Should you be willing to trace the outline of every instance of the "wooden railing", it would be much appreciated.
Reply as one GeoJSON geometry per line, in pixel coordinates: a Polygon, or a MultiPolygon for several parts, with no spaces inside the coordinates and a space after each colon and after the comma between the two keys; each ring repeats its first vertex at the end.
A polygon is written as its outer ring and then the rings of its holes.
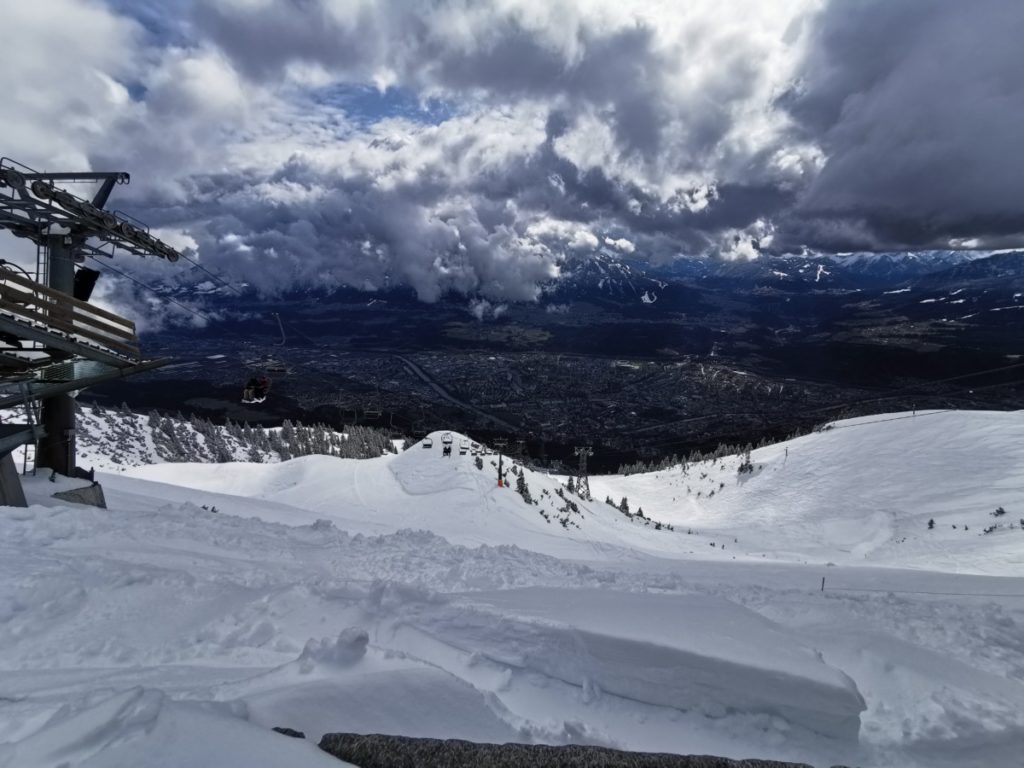
{"type": "Polygon", "coordinates": [[[129,320],[50,288],[4,267],[0,267],[0,312],[32,325],[39,329],[58,334],[82,344],[86,348],[94,346],[123,359],[136,362],[141,359],[135,325],[129,320]]]}

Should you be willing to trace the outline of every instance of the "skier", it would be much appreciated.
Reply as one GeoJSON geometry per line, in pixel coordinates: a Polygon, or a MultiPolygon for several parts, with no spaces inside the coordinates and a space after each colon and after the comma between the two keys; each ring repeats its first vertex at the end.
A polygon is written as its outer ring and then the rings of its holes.
{"type": "Polygon", "coordinates": [[[243,390],[242,401],[244,403],[250,403],[254,401],[255,397],[255,391],[258,384],[258,381],[256,377],[251,377],[247,382],[243,390]]]}

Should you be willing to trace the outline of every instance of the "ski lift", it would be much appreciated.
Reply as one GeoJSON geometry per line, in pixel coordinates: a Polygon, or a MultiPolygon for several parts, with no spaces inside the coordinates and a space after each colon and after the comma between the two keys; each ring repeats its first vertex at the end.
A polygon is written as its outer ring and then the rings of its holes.
{"type": "Polygon", "coordinates": [[[376,420],[381,418],[383,414],[382,401],[380,387],[377,386],[373,400],[364,409],[364,417],[370,419],[376,420]]]}
{"type": "Polygon", "coordinates": [[[264,374],[250,378],[244,387],[241,402],[244,404],[260,404],[264,402],[270,390],[271,384],[270,378],[264,374]]]}
{"type": "Polygon", "coordinates": [[[424,449],[431,449],[433,445],[433,441],[431,437],[423,438],[422,445],[424,449]]]}
{"type": "Polygon", "coordinates": [[[463,456],[467,455],[469,447],[469,440],[462,440],[460,444],[459,454],[463,456]]]}
{"type": "Polygon", "coordinates": [[[444,445],[451,446],[453,443],[453,435],[449,432],[447,432],[442,435],[442,442],[444,445]]]}

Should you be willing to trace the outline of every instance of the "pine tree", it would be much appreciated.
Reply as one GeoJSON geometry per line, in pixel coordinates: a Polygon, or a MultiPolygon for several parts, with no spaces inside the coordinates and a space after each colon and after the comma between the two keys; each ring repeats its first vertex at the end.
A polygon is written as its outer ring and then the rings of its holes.
{"type": "Polygon", "coordinates": [[[532,504],[533,500],[526,482],[525,473],[521,472],[517,475],[516,486],[516,490],[523,499],[525,503],[532,504]]]}
{"type": "Polygon", "coordinates": [[[626,497],[624,496],[619,504],[619,510],[624,514],[629,515],[630,511],[628,501],[626,497]]]}

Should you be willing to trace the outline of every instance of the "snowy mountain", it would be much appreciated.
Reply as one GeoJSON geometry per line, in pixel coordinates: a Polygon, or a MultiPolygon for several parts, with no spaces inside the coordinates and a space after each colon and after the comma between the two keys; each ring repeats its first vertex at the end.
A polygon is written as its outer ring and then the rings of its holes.
{"type": "Polygon", "coordinates": [[[27,478],[28,509],[0,508],[0,766],[166,764],[326,765],[309,743],[271,734],[270,726],[298,727],[312,739],[333,730],[520,742],[606,744],[628,749],[798,760],[818,765],[909,766],[1018,765],[1024,729],[1024,577],[1024,491],[1017,480],[1024,457],[1024,413],[920,412],[851,420],[779,445],[646,474],[590,478],[593,502],[566,488],[566,480],[503,460],[509,487],[497,486],[498,456],[453,433],[451,457],[443,455],[444,432],[398,453],[360,460],[312,455],[276,463],[153,463],[101,474],[109,510],[69,506],[50,497],[56,485],[42,475],[27,478]]]}
{"type": "Polygon", "coordinates": [[[171,416],[153,411],[145,416],[131,412],[125,405],[113,410],[95,404],[78,407],[76,441],[79,465],[106,471],[121,471],[130,466],[168,462],[202,462],[219,463],[241,461],[260,463],[284,461],[298,456],[325,455],[346,458],[369,458],[396,451],[395,447],[385,431],[358,426],[350,427],[342,434],[321,425],[308,426],[285,421],[281,428],[252,427],[229,422],[224,427],[196,417],[171,416]]]}
{"type": "Polygon", "coordinates": [[[787,291],[842,289],[847,290],[866,290],[897,285],[967,264],[988,255],[961,251],[930,251],[915,253],[878,253],[786,255],[732,261],[709,258],[682,257],[668,264],[653,266],[606,252],[600,252],[572,259],[564,265],[562,276],[548,287],[545,294],[551,301],[596,300],[652,304],[667,290],[672,297],[684,287],[728,288],[740,291],[748,291],[761,285],[787,291]]]}
{"type": "Polygon", "coordinates": [[[562,273],[558,279],[545,286],[544,300],[555,304],[568,301],[586,301],[624,303],[653,303],[661,289],[666,287],[665,283],[648,275],[643,264],[633,260],[628,260],[605,251],[600,251],[584,256],[571,258],[562,265],[562,273]]]}
{"type": "Polygon", "coordinates": [[[891,285],[902,280],[914,279],[930,274],[957,267],[987,256],[986,252],[960,251],[923,251],[921,252],[876,252],[826,255],[820,258],[830,263],[831,267],[848,275],[861,276],[881,284],[891,285]]]}

